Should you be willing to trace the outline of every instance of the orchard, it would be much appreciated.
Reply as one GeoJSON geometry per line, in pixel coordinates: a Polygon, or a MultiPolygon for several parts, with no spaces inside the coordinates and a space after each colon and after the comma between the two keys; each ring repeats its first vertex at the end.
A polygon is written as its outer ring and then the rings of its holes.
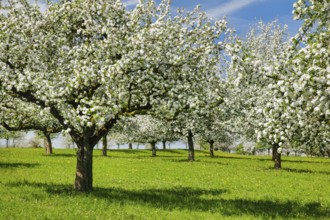
{"type": "Polygon", "coordinates": [[[245,40],[238,39],[232,30],[228,28],[226,19],[216,20],[210,18],[198,6],[190,13],[180,8],[175,14],[171,12],[171,0],[163,0],[158,4],[152,0],[141,0],[134,9],[128,10],[120,0],[95,0],[91,1],[65,0],[49,4],[45,12],[25,0],[10,0],[5,4],[1,4],[0,31],[0,125],[9,130],[41,130],[45,136],[60,131],[69,135],[78,147],[74,187],[76,191],[88,192],[93,189],[93,149],[100,140],[114,130],[125,133],[125,126],[115,128],[120,124],[131,123],[136,127],[128,134],[135,138],[150,143],[154,149],[156,141],[166,141],[180,136],[188,141],[189,149],[188,159],[194,161],[193,137],[198,136],[206,141],[212,149],[214,142],[232,142],[233,137],[237,135],[256,141],[264,141],[272,146],[274,168],[280,169],[282,147],[293,143],[318,148],[324,152],[329,151],[330,143],[330,25],[330,5],[327,1],[299,0],[294,4],[294,18],[303,22],[299,32],[294,38],[288,39],[285,28],[275,21],[269,24],[260,23],[247,34],[245,40]]]}

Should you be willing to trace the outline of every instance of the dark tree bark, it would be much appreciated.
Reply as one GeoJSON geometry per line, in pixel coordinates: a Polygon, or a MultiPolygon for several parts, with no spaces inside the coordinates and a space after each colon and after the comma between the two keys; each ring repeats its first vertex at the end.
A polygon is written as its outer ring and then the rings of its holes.
{"type": "Polygon", "coordinates": [[[193,135],[191,129],[190,131],[189,129],[187,138],[188,140],[188,160],[190,161],[194,161],[194,146],[193,139],[193,135]]]}
{"type": "Polygon", "coordinates": [[[150,142],[152,150],[152,157],[156,157],[156,142],[150,142]]]}
{"type": "Polygon", "coordinates": [[[214,157],[214,142],[212,139],[210,142],[209,140],[210,152],[210,157],[214,157]]]}
{"type": "Polygon", "coordinates": [[[77,153],[76,176],[75,180],[74,187],[76,191],[84,192],[88,192],[92,191],[93,187],[93,168],[92,170],[93,162],[93,149],[96,144],[100,139],[102,137],[94,137],[93,139],[93,130],[91,129],[87,129],[83,132],[83,136],[74,137],[76,143],[78,148],[77,153]]]}
{"type": "Polygon", "coordinates": [[[163,150],[166,150],[166,141],[162,141],[163,146],[163,150]]]}
{"type": "Polygon", "coordinates": [[[87,145],[88,146],[80,146],[78,147],[77,156],[76,175],[75,182],[74,186],[76,191],[87,192],[92,191],[93,185],[93,177],[92,168],[93,160],[92,156],[93,152],[93,148],[87,145]]]}
{"type": "Polygon", "coordinates": [[[43,131],[44,139],[44,143],[45,153],[46,155],[50,155],[53,154],[52,143],[50,135],[47,131],[43,131]]]}
{"type": "Polygon", "coordinates": [[[276,143],[272,145],[272,158],[274,162],[274,168],[277,169],[281,169],[281,154],[279,153],[278,152],[279,145],[276,143]]]}
{"type": "Polygon", "coordinates": [[[133,143],[129,143],[129,149],[132,150],[133,149],[132,144],[133,143]]]}
{"type": "Polygon", "coordinates": [[[107,156],[107,135],[104,135],[102,139],[102,154],[103,156],[107,156]]]}

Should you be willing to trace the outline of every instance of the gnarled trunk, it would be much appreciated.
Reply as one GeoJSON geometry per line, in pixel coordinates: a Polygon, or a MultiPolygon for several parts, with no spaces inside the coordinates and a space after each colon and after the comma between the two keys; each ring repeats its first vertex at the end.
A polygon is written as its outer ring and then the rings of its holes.
{"type": "Polygon", "coordinates": [[[133,143],[129,143],[129,149],[132,150],[133,149],[132,144],[133,143]]]}
{"type": "Polygon", "coordinates": [[[49,133],[45,131],[43,131],[44,137],[44,142],[45,154],[47,155],[51,155],[53,153],[52,148],[52,143],[51,138],[49,133]]]}
{"type": "Polygon", "coordinates": [[[163,146],[163,150],[166,150],[166,141],[162,141],[163,146]]]}
{"type": "Polygon", "coordinates": [[[214,142],[212,139],[210,142],[209,140],[210,153],[210,157],[214,157],[214,142]]]}
{"type": "Polygon", "coordinates": [[[102,139],[102,154],[103,156],[107,156],[107,135],[104,135],[102,139]]]}
{"type": "Polygon", "coordinates": [[[281,169],[281,153],[278,152],[278,148],[281,147],[276,143],[275,142],[272,146],[272,158],[274,162],[274,168],[277,169],[281,169]]]}
{"type": "Polygon", "coordinates": [[[188,140],[188,160],[190,161],[194,161],[194,148],[193,139],[193,135],[191,129],[190,131],[189,129],[187,138],[188,140]]]}
{"type": "Polygon", "coordinates": [[[152,157],[156,157],[156,142],[150,142],[152,150],[152,157]]]}

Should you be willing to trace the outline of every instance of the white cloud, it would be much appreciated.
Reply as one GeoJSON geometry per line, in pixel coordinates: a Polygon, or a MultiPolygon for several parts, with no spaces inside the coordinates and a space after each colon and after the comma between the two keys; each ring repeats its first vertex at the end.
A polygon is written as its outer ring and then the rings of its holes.
{"type": "Polygon", "coordinates": [[[131,6],[135,5],[139,3],[139,0],[127,0],[123,2],[126,6],[131,6]]]}
{"type": "Polygon", "coordinates": [[[247,6],[256,2],[259,2],[264,0],[232,0],[228,2],[220,5],[215,8],[211,9],[205,12],[207,13],[209,17],[218,18],[225,16],[223,15],[228,15],[247,6]]]}

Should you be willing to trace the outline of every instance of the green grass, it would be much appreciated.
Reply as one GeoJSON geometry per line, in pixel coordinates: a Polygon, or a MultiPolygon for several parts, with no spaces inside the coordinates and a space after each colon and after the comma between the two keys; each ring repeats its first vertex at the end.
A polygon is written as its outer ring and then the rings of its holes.
{"type": "Polygon", "coordinates": [[[241,156],[216,152],[217,157],[209,159],[207,151],[196,151],[196,162],[187,162],[187,152],[183,150],[167,151],[159,151],[156,158],[150,157],[151,152],[146,150],[136,151],[110,151],[108,157],[102,157],[100,151],[96,150],[94,154],[94,191],[89,194],[75,193],[72,189],[74,179],[76,158],[74,150],[55,150],[55,154],[51,156],[45,156],[42,149],[0,149],[0,219],[182,219],[330,219],[330,159],[283,157],[282,170],[276,171],[272,169],[273,164],[269,157],[241,156]]]}

